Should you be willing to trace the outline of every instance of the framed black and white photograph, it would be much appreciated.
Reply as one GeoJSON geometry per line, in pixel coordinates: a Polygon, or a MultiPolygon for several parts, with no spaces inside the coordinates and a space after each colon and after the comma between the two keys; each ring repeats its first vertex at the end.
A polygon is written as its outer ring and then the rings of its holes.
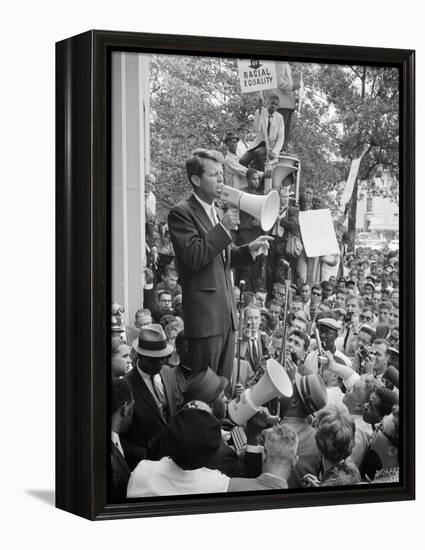
{"type": "Polygon", "coordinates": [[[415,481],[414,244],[414,52],[406,50],[167,35],[92,31],[56,43],[56,194],[57,230],[56,506],[89,519],[101,519],[310,506],[414,499],[415,481]]]}

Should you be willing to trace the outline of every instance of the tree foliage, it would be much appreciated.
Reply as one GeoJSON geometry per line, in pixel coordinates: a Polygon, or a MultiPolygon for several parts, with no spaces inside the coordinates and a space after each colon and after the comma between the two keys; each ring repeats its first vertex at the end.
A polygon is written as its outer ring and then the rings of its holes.
{"type": "MultiPolygon", "coordinates": [[[[360,167],[359,179],[367,181],[368,193],[380,193],[376,178],[382,165],[391,170],[396,182],[398,178],[399,94],[398,70],[390,68],[293,63],[293,74],[303,74],[305,96],[300,114],[294,113],[292,123],[292,154],[301,160],[301,185],[312,187],[330,207],[334,206],[340,184],[348,175],[351,160],[357,157],[367,148],[360,167]]],[[[226,130],[235,130],[240,122],[247,123],[257,107],[258,94],[241,94],[237,71],[237,63],[235,59],[168,56],[151,57],[151,148],[152,164],[159,178],[157,192],[160,220],[165,219],[168,210],[179,200],[189,194],[190,188],[185,175],[184,162],[194,148],[201,147],[225,150],[222,140],[226,130]]],[[[397,199],[398,186],[394,185],[392,192],[397,199]]]]}

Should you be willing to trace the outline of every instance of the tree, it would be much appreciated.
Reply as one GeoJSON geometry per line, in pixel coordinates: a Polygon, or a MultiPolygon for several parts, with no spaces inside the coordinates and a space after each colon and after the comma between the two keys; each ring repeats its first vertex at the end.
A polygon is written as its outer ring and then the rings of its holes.
{"type": "Polygon", "coordinates": [[[390,170],[396,183],[391,190],[393,200],[398,200],[399,158],[399,75],[397,69],[360,66],[323,65],[318,76],[318,85],[327,98],[328,103],[334,107],[336,119],[341,126],[341,136],[339,140],[341,158],[351,160],[358,157],[365,150],[351,200],[351,206],[348,231],[355,232],[356,216],[358,181],[366,181],[368,194],[380,194],[375,178],[382,166],[390,170]]]}

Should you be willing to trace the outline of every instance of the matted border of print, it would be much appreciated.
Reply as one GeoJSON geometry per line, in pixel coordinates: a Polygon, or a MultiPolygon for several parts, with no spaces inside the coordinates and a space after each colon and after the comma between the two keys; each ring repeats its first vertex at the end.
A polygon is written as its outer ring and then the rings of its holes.
{"type": "Polygon", "coordinates": [[[415,307],[414,282],[414,164],[415,160],[414,51],[404,50],[188,36],[99,31],[90,31],[56,43],[56,180],[57,252],[56,361],[56,507],[90,519],[105,519],[342,504],[414,499],[415,491],[415,426],[414,313],[415,307]],[[285,491],[276,490],[233,494],[208,494],[191,497],[157,497],[119,504],[108,504],[109,420],[109,336],[111,281],[110,265],[111,257],[110,151],[111,121],[110,105],[112,52],[122,51],[258,59],[398,67],[400,74],[400,318],[401,363],[400,400],[401,414],[400,483],[285,491]]]}

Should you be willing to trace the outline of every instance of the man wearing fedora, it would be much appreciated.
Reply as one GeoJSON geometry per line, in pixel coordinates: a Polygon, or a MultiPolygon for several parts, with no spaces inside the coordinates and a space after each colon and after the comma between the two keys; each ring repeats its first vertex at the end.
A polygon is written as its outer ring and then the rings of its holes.
{"type": "Polygon", "coordinates": [[[167,338],[160,324],[150,324],[141,328],[138,340],[133,343],[133,348],[137,354],[135,368],[124,377],[130,385],[135,401],[133,419],[129,428],[123,438],[123,444],[128,464],[132,469],[145,455],[145,449],[149,441],[165,427],[168,421],[177,411],[179,394],[174,374],[171,368],[165,364],[166,360],[171,354],[173,350],[173,346],[167,343],[167,338]]]}
{"type": "Polygon", "coordinates": [[[210,366],[214,371],[230,380],[233,362],[235,331],[237,327],[237,317],[230,269],[254,262],[257,256],[268,251],[271,236],[261,236],[246,245],[238,247],[233,245],[230,231],[236,227],[238,222],[238,211],[230,208],[219,221],[214,201],[219,199],[223,188],[222,154],[198,148],[186,162],[187,173],[193,192],[189,199],[180,202],[169,212],[168,221],[171,238],[176,256],[176,262],[182,288],[183,309],[185,334],[189,342],[190,367],[195,371],[210,366]]]}
{"type": "MultiPolygon", "coordinates": [[[[247,438],[250,452],[246,453],[245,457],[239,456],[222,438],[215,452],[204,465],[210,469],[219,471],[231,477],[248,475],[255,476],[261,471],[261,455],[257,443],[257,436],[266,425],[258,415],[247,424],[247,438]]],[[[187,379],[183,391],[183,396],[187,406],[196,403],[202,402],[207,404],[211,413],[221,426],[226,415],[227,407],[227,399],[225,392],[228,385],[227,379],[216,374],[211,368],[207,367],[190,375],[187,379]]],[[[152,460],[158,460],[170,454],[170,429],[166,428],[150,442],[147,453],[147,457],[152,460]]]]}

